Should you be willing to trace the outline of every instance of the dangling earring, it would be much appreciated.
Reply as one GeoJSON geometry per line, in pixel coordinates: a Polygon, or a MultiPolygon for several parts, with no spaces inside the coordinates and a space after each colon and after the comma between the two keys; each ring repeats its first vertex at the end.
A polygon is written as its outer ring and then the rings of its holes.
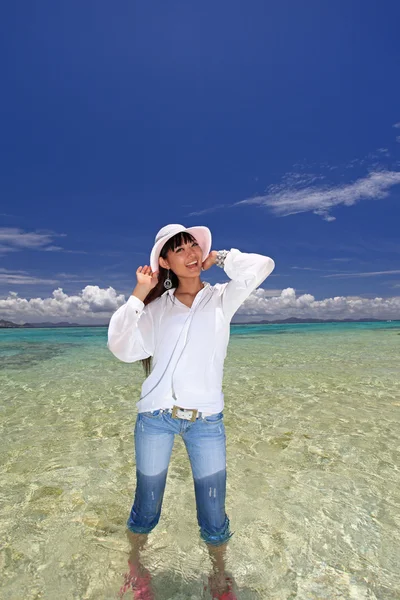
{"type": "Polygon", "coordinates": [[[169,277],[169,268],[168,271],[168,275],[164,282],[164,286],[166,289],[170,289],[172,286],[172,282],[170,278],[169,277]]]}

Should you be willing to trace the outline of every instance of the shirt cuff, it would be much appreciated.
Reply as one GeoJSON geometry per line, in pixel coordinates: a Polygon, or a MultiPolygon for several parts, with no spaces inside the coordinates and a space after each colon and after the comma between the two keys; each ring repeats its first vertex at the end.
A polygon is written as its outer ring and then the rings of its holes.
{"type": "Polygon", "coordinates": [[[127,304],[128,304],[134,308],[137,313],[139,313],[143,311],[145,305],[144,302],[135,296],[131,294],[127,302],[127,304]]]}

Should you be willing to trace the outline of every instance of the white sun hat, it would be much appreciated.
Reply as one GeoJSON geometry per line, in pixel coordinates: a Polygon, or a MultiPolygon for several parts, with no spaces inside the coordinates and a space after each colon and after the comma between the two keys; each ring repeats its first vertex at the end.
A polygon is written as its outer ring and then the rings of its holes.
{"type": "Polygon", "coordinates": [[[211,251],[212,238],[210,229],[205,226],[195,226],[187,228],[180,224],[169,224],[159,230],[155,238],[155,242],[150,254],[150,267],[153,272],[159,271],[159,255],[165,243],[176,234],[183,231],[187,232],[193,235],[203,251],[202,259],[203,263],[211,251]]]}

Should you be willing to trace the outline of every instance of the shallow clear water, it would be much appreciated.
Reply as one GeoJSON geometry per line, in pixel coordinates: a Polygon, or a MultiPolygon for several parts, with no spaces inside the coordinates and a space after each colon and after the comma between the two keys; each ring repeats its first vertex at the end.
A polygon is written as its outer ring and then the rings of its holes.
{"type": "MultiPolygon", "coordinates": [[[[400,322],[388,323],[232,326],[224,379],[228,482],[226,507],[234,533],[228,549],[228,571],[234,575],[240,599],[301,600],[333,599],[392,600],[400,598],[400,350],[400,322]]],[[[0,479],[0,596],[8,600],[93,600],[115,598],[126,572],[129,549],[125,524],[133,501],[135,482],[133,431],[143,375],[141,363],[131,365],[120,362],[106,349],[106,328],[0,330],[1,448],[0,479]]],[[[192,476],[183,441],[177,436],[172,454],[160,523],[151,534],[142,561],[152,571],[156,598],[190,599],[207,598],[202,588],[211,569],[207,550],[198,533],[192,476]]]]}

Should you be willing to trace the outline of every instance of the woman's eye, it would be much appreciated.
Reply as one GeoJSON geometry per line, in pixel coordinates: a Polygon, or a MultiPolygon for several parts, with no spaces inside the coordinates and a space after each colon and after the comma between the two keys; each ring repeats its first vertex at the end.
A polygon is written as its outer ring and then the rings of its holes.
{"type": "MultiPolygon", "coordinates": [[[[183,248],[179,248],[176,250],[176,254],[177,253],[183,248]]],[[[196,242],[195,242],[191,245],[200,245],[196,242]]]]}

